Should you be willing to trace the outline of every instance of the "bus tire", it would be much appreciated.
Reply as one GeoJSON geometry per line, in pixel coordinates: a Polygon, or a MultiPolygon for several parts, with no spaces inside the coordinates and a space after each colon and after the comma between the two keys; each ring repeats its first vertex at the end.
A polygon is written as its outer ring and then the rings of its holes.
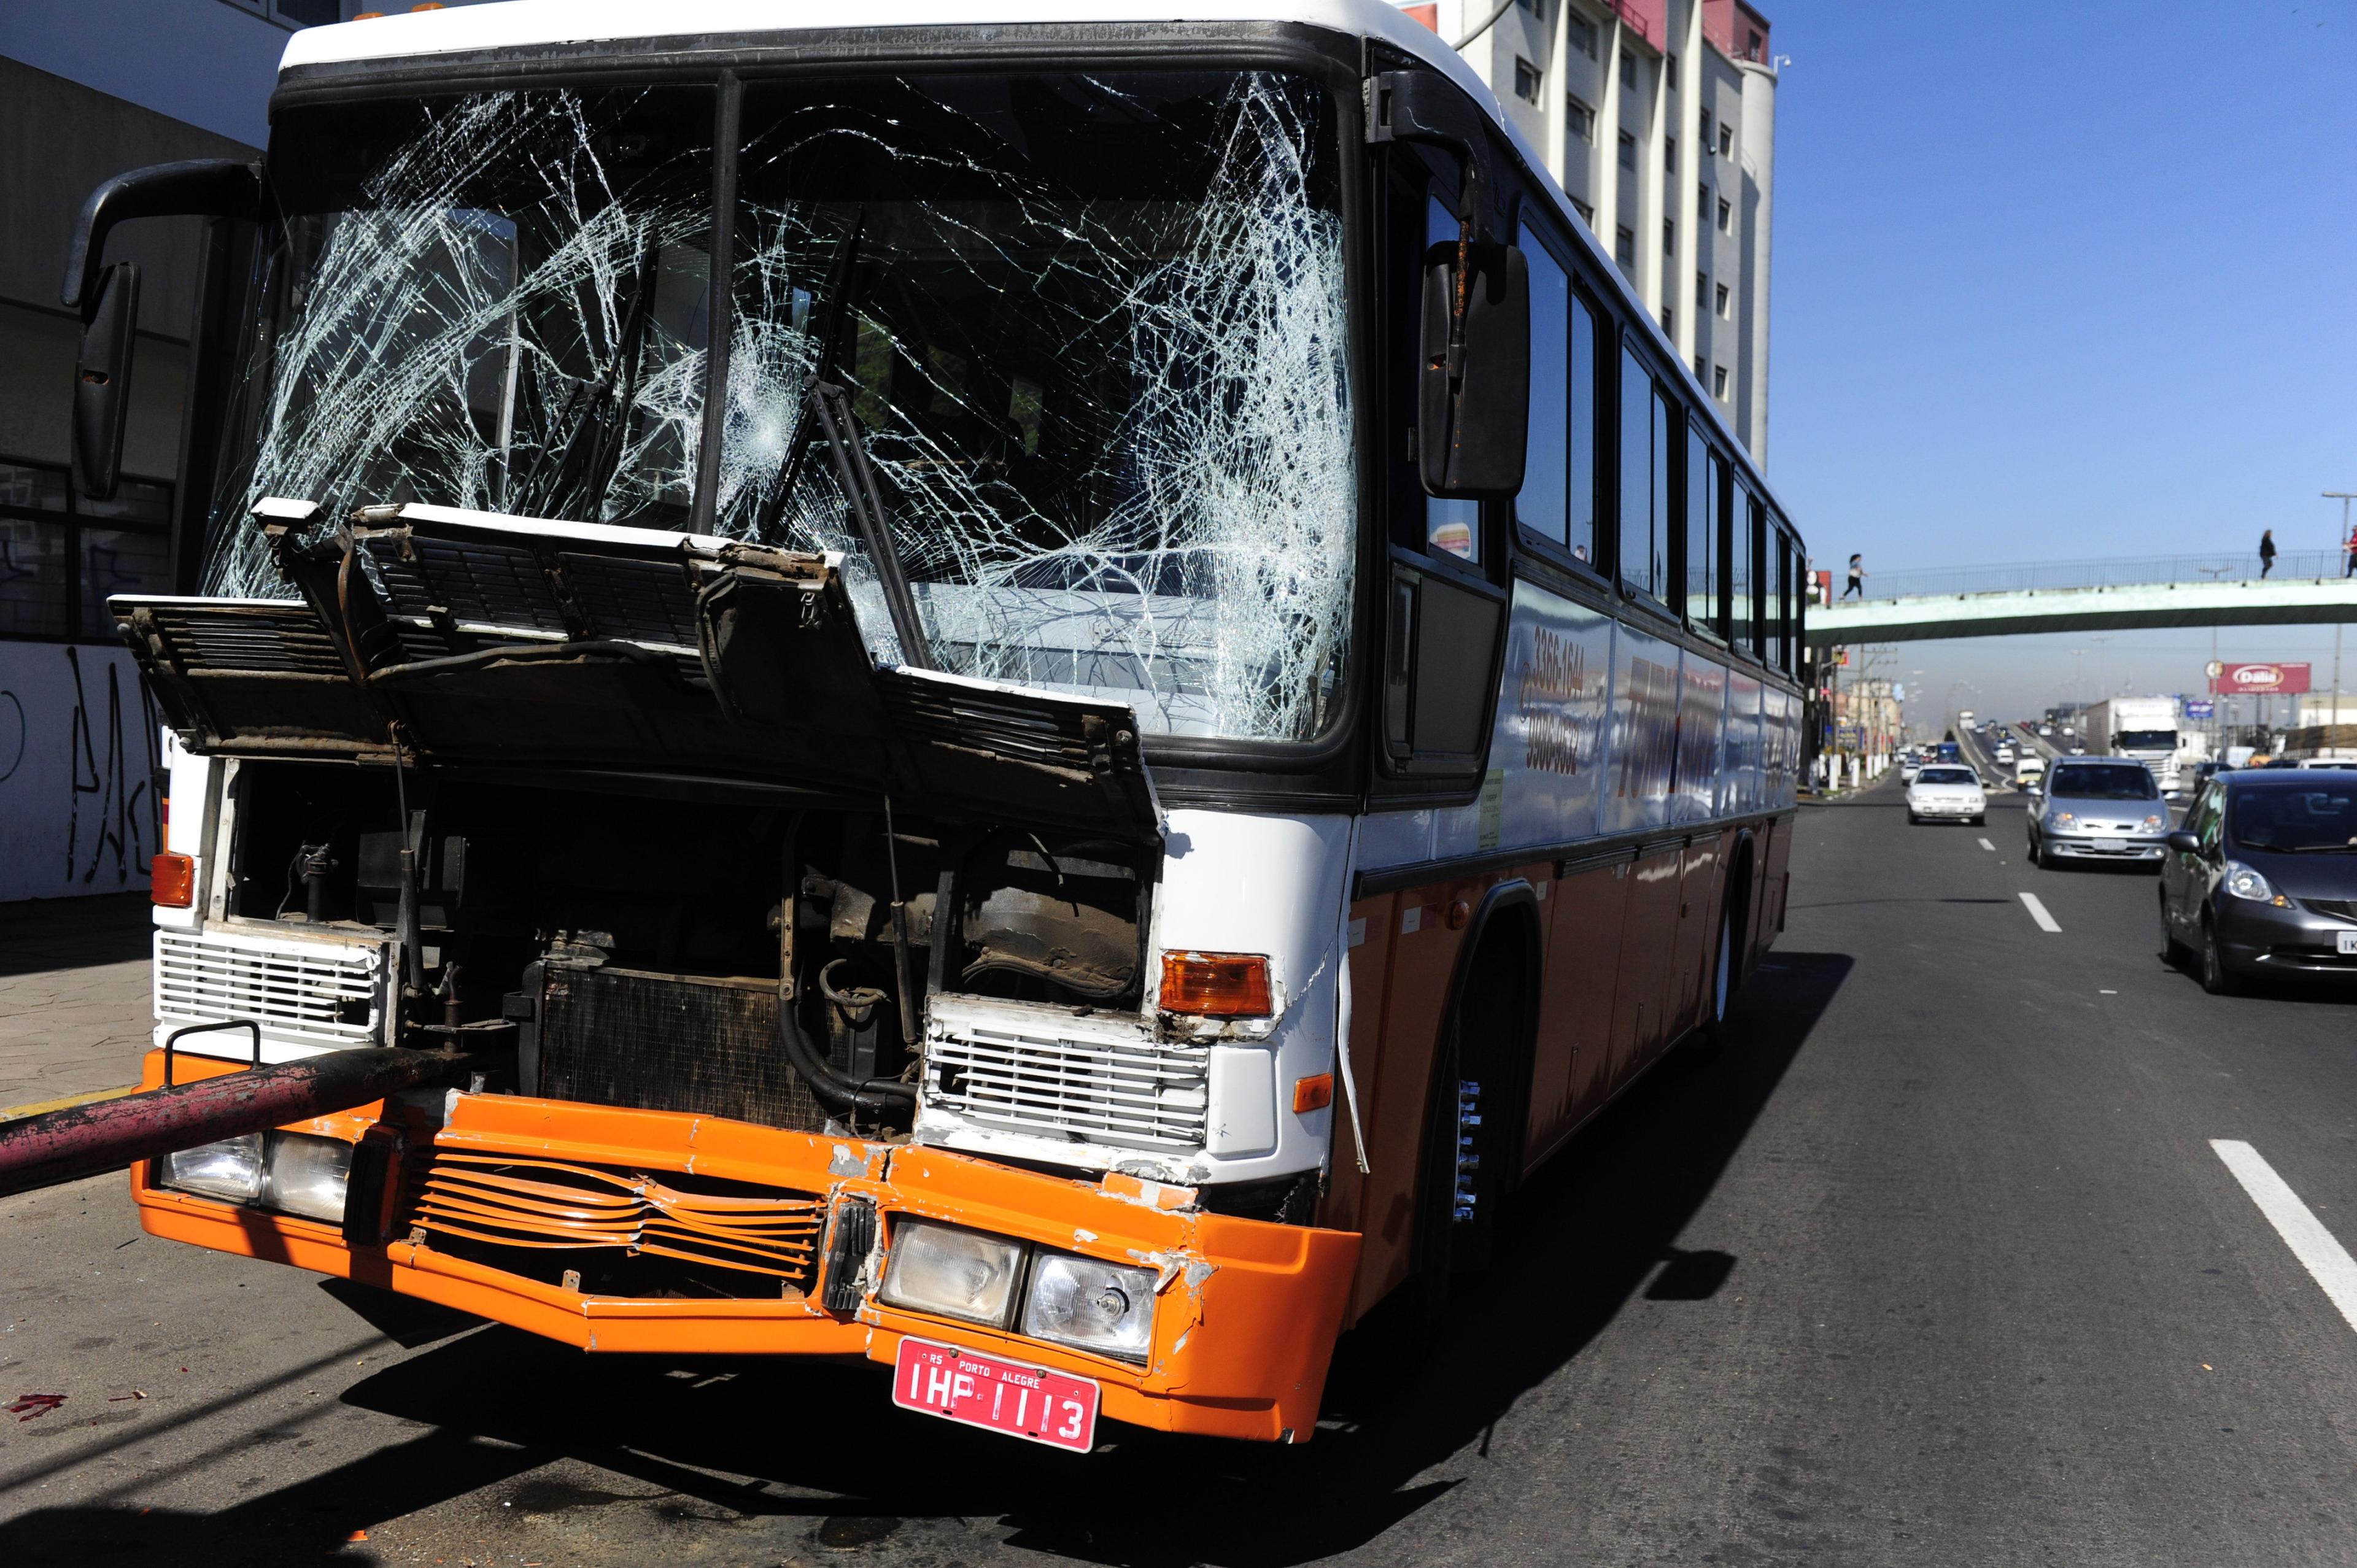
{"type": "Polygon", "coordinates": [[[1458,1295],[1487,1273],[1501,1202],[1512,1191],[1527,1106],[1537,973],[1534,927],[1526,915],[1510,913],[1506,920],[1478,923],[1477,945],[1459,974],[1436,1052],[1414,1206],[1409,1274],[1367,1321],[1369,1344],[1385,1364],[1413,1369],[1441,1342],[1458,1295]],[[1460,1168],[1460,1152],[1475,1163],[1460,1168]]]}
{"type": "Polygon", "coordinates": [[[1706,1059],[1723,1053],[1729,1039],[1727,1015],[1735,989],[1737,930],[1734,913],[1731,908],[1722,910],[1716,956],[1705,992],[1706,1017],[1692,1034],[1692,1049],[1697,1057],[1706,1059]]]}

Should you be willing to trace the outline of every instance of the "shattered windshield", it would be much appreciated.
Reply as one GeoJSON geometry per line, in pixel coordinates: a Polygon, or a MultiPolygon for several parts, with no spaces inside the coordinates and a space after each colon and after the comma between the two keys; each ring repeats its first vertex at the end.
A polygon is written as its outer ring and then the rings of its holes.
{"type": "Polygon", "coordinates": [[[361,505],[414,499],[521,516],[685,528],[707,508],[714,533],[840,552],[876,658],[1129,702],[1152,733],[1293,742],[1321,733],[1340,707],[1358,530],[1334,111],[1321,86],[1279,72],[1142,72],[801,79],[745,89],[727,291],[711,290],[714,93],[706,89],[506,91],[283,113],[273,145],[273,191],[289,216],[271,254],[246,400],[244,454],[215,519],[212,592],[285,594],[242,516],[264,495],[316,500],[338,516],[361,505]],[[870,467],[925,649],[900,648],[869,551],[837,481],[845,453],[820,436],[810,382],[843,389],[844,429],[870,467]]]}
{"type": "Polygon", "coordinates": [[[267,261],[255,371],[245,392],[252,446],[218,522],[211,574],[217,592],[282,593],[251,529],[235,526],[253,501],[269,495],[319,502],[335,517],[365,504],[417,501],[537,517],[676,526],[687,521],[699,441],[709,304],[713,94],[707,88],[592,93],[546,90],[296,111],[282,117],[274,142],[271,185],[285,220],[267,261]]]}
{"type": "MultiPolygon", "coordinates": [[[[1325,92],[1301,79],[1270,74],[1146,73],[886,79],[759,86],[747,93],[735,296],[716,531],[845,552],[873,573],[848,523],[826,453],[804,453],[803,381],[816,370],[846,389],[935,665],[961,674],[1118,697],[1158,732],[1288,741],[1318,732],[1338,699],[1351,593],[1355,514],[1335,136],[1325,92]]],[[[870,593],[862,617],[879,658],[899,658],[888,618],[870,593]]]]}

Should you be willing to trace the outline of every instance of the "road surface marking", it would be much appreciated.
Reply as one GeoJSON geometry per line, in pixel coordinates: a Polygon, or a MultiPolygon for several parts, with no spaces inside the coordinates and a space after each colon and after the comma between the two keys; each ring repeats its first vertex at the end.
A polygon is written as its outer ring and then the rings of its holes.
{"type": "Polygon", "coordinates": [[[142,1086],[134,1084],[101,1090],[47,1101],[0,1108],[0,1122],[47,1112],[142,1092],[142,1086]]]}
{"type": "Polygon", "coordinates": [[[2212,1139],[2211,1144],[2263,1214],[2353,1328],[2357,1328],[2357,1262],[2248,1142],[2212,1139]]]}
{"type": "Polygon", "coordinates": [[[1992,842],[1984,837],[1977,840],[1980,846],[1986,851],[1994,853],[1995,847],[1992,842]]]}
{"type": "Polygon", "coordinates": [[[2033,918],[2041,929],[2047,932],[2059,934],[2061,929],[2038,897],[2030,892],[2023,891],[2018,895],[2033,918]]]}

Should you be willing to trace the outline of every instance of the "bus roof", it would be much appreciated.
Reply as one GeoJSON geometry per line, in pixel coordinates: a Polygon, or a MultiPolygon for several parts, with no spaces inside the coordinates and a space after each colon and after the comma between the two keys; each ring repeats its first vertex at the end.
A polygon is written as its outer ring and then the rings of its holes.
{"type": "Polygon", "coordinates": [[[1662,360],[1687,381],[1689,410],[1706,410],[1727,454],[1780,520],[1786,516],[1756,461],[1674,345],[1571,204],[1540,155],[1507,117],[1494,93],[1457,51],[1387,0],[866,0],[850,20],[841,5],[815,0],[507,0],[498,3],[383,16],[295,32],[281,59],[281,73],[314,66],[357,66],[430,56],[671,39],[716,49],[730,36],[957,27],[1155,24],[1294,25],[1379,40],[1442,71],[1468,93],[1511,145],[1602,277],[1617,290],[1628,317],[1643,323],[1662,360]]]}

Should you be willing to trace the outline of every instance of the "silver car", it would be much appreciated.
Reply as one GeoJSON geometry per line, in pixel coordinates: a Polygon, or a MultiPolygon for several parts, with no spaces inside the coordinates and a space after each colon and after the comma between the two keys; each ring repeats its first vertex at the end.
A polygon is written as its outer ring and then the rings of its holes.
{"type": "Polygon", "coordinates": [[[2029,854],[2034,865],[2051,869],[2063,860],[2096,860],[2135,863],[2160,868],[2170,822],[2168,807],[2152,775],[2143,763],[2129,757],[2074,757],[2056,762],[2034,793],[2028,825],[2029,854]]]}

